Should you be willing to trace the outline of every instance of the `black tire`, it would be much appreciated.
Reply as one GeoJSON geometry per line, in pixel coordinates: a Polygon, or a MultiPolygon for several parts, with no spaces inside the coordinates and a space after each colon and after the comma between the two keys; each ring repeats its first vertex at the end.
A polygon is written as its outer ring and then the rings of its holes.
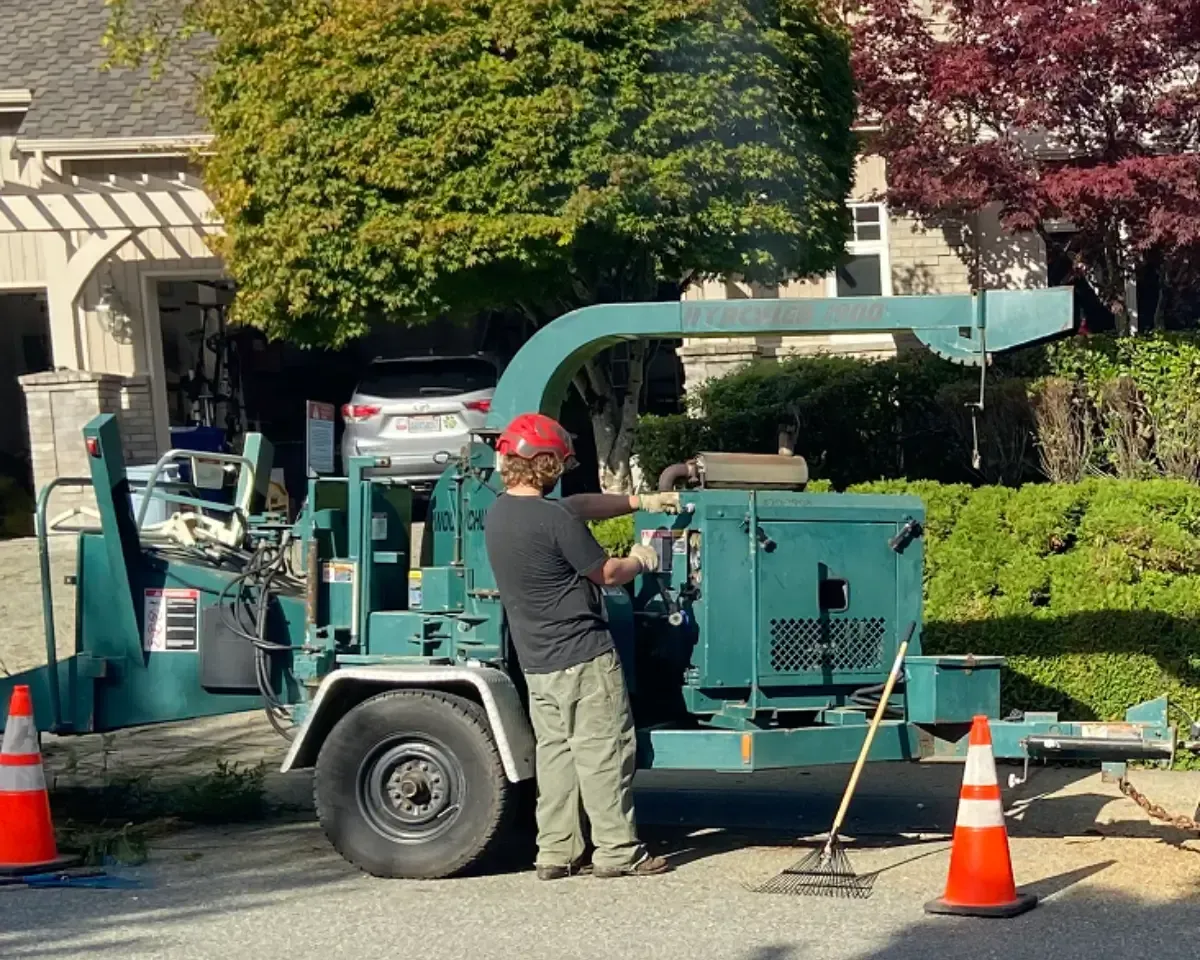
{"type": "Polygon", "coordinates": [[[314,799],[319,822],[332,845],[348,861],[377,877],[431,879],[455,875],[482,861],[498,847],[513,816],[515,792],[506,778],[485,711],[478,704],[446,692],[408,689],[382,693],[353,708],[333,728],[318,754],[314,779],[314,799]]]}

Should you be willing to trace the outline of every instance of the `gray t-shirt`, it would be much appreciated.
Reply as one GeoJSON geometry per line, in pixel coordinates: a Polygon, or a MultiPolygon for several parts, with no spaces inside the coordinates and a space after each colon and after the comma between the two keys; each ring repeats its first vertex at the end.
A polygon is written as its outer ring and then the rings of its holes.
{"type": "Polygon", "coordinates": [[[536,497],[520,497],[502,494],[489,509],[485,523],[485,545],[522,669],[527,673],[550,673],[586,662],[614,648],[607,624],[601,590],[586,577],[606,561],[607,555],[584,522],[560,502],[536,497]]]}

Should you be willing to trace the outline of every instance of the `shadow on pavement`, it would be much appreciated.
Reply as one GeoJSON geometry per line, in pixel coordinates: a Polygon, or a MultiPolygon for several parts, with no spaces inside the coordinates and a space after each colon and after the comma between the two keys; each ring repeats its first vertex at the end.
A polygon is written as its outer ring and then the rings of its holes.
{"type": "Polygon", "coordinates": [[[259,912],[298,893],[316,888],[335,888],[361,880],[362,875],[333,852],[313,824],[282,824],[253,829],[188,831],[156,844],[149,864],[135,868],[110,868],[114,874],[143,880],[143,889],[124,891],[88,890],[32,890],[16,887],[0,892],[0,956],[7,958],[58,956],[75,946],[75,941],[87,937],[87,953],[120,956],[152,947],[160,921],[175,925],[221,914],[259,912]],[[93,939],[107,934],[115,937],[96,944],[93,939]]]}
{"type": "MultiPolygon", "coordinates": [[[[827,835],[850,770],[846,766],[760,774],[638,775],[637,810],[644,837],[661,852],[683,863],[750,845],[807,847],[804,840],[827,835]]],[[[1196,835],[1143,817],[1109,785],[1102,786],[1092,769],[1040,768],[1022,786],[1002,788],[1010,837],[1056,838],[1103,835],[1156,840],[1177,847],[1196,835]],[[1111,824],[1098,822],[1113,804],[1121,817],[1111,824]]],[[[914,839],[950,838],[956,819],[962,773],[960,764],[878,764],[866,767],[841,834],[859,848],[878,848],[909,844],[914,839]]],[[[1000,778],[1004,784],[1008,771],[1020,768],[1001,767],[1000,778]]]]}
{"type": "MultiPolygon", "coordinates": [[[[1077,874],[1097,871],[1091,868],[1043,881],[1036,890],[1047,898],[1034,910],[1010,921],[926,916],[895,934],[883,948],[863,950],[856,960],[978,960],[1001,957],[1007,960],[1116,960],[1194,956],[1193,939],[1200,920],[1200,899],[1193,895],[1167,902],[1145,901],[1110,890],[1092,890],[1087,897],[1072,897],[1069,888],[1083,878],[1077,874]]],[[[741,955],[738,960],[819,960],[823,950],[805,943],[779,943],[759,947],[741,955]]]]}

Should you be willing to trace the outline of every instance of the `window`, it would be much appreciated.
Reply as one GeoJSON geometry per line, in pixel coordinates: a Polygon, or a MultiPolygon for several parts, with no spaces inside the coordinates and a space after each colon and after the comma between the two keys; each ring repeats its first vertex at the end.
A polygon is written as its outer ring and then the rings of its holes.
{"type": "Polygon", "coordinates": [[[409,399],[425,396],[450,395],[474,392],[494,388],[498,380],[498,371],[495,365],[482,358],[472,357],[434,357],[375,361],[371,364],[357,388],[356,393],[376,397],[391,399],[409,399]]]}
{"type": "Polygon", "coordinates": [[[842,263],[827,279],[827,295],[832,297],[891,296],[892,289],[887,242],[887,211],[881,203],[851,203],[850,207],[852,214],[852,237],[847,244],[845,257],[842,263]]]}

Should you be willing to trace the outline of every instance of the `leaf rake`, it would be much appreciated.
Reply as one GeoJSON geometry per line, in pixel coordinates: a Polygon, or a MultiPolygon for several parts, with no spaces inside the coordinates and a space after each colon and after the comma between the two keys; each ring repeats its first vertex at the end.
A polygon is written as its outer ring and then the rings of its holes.
{"type": "Polygon", "coordinates": [[[871,895],[877,874],[857,875],[842,845],[839,833],[875,735],[879,727],[902,666],[904,657],[916,625],[911,623],[900,646],[836,815],[827,840],[822,847],[763,883],[751,888],[752,892],[851,899],[865,899],[871,895]]]}

